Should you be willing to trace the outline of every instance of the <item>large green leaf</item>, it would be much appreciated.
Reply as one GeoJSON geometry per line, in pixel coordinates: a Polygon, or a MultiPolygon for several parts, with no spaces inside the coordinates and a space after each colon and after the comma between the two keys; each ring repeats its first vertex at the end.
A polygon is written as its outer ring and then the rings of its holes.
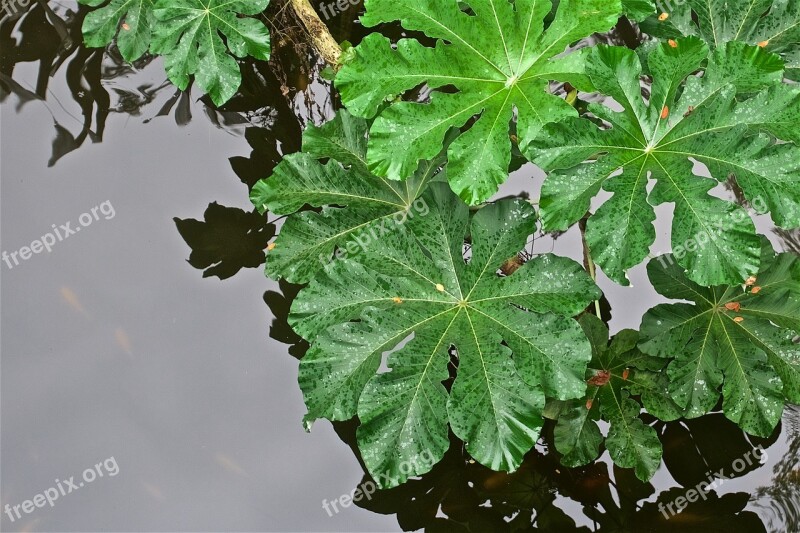
{"type": "Polygon", "coordinates": [[[394,486],[411,476],[427,472],[448,448],[448,422],[474,459],[496,470],[515,470],[539,437],[545,396],[568,400],[585,394],[584,372],[592,352],[577,322],[570,318],[599,296],[599,290],[578,263],[551,255],[540,255],[506,277],[497,273],[506,260],[517,255],[535,229],[534,209],[523,200],[505,200],[480,209],[470,220],[468,207],[443,183],[432,183],[423,197],[431,212],[408,220],[352,259],[337,260],[325,267],[294,301],[290,321],[297,332],[314,344],[300,364],[299,380],[308,409],[307,424],[318,418],[344,420],[359,415],[358,441],[366,466],[381,486],[394,486]],[[442,383],[448,379],[448,365],[457,364],[457,376],[449,392],[442,383]],[[469,261],[465,261],[463,247],[468,235],[471,242],[469,261]],[[377,373],[385,353],[388,371],[377,373]],[[450,349],[454,346],[458,357],[451,361],[450,349]]]}
{"type": "Polygon", "coordinates": [[[800,329],[800,257],[788,253],[775,256],[769,243],[763,243],[761,271],[752,285],[744,288],[740,285],[704,288],[689,280],[671,255],[658,257],[648,265],[649,278],[658,292],[670,298],[692,302],[659,305],[647,312],[642,321],[640,350],[652,355],[671,359],[668,369],[670,395],[677,404],[687,409],[686,416],[690,418],[701,416],[713,408],[719,399],[721,386],[725,415],[749,433],[763,437],[769,436],[780,419],[785,399],[800,404],[800,345],[792,341],[800,329]]]}
{"type": "Polygon", "coordinates": [[[169,78],[177,87],[183,90],[187,88],[191,76],[194,75],[197,85],[208,94],[216,105],[221,105],[233,97],[241,83],[241,74],[235,57],[242,58],[249,55],[266,61],[270,54],[270,41],[268,28],[261,22],[245,15],[258,15],[266,9],[269,0],[157,0],[155,7],[156,24],[151,48],[152,52],[163,55],[165,67],[169,78]]]}
{"type": "Polygon", "coordinates": [[[286,156],[276,168],[272,176],[257,183],[251,192],[251,200],[262,213],[268,210],[277,215],[289,215],[274,246],[267,254],[266,273],[273,278],[285,278],[292,283],[308,283],[315,272],[331,261],[336,250],[339,258],[357,255],[365,248],[380,241],[385,234],[412,217],[426,215],[430,208],[421,196],[431,179],[440,179],[444,171],[436,173],[444,163],[443,155],[422,163],[414,175],[403,182],[393,182],[374,176],[368,171],[365,159],[367,138],[367,121],[341,110],[334,119],[320,127],[310,126],[303,135],[303,152],[286,156]],[[322,208],[320,212],[310,211],[294,213],[305,205],[322,208]],[[329,159],[325,165],[320,159],[329,159]]]}
{"type": "Polygon", "coordinates": [[[603,437],[597,422],[601,417],[610,423],[605,445],[616,465],[626,468],[634,468],[637,477],[647,482],[655,473],[661,461],[662,449],[657,433],[652,427],[645,425],[639,417],[641,406],[631,395],[640,395],[647,400],[650,414],[664,421],[677,420],[684,412],[669,398],[666,375],[658,371],[665,365],[663,360],[643,353],[637,349],[638,333],[631,330],[624,330],[615,335],[609,345],[607,328],[595,315],[587,314],[580,318],[580,323],[591,343],[593,356],[587,371],[587,392],[584,398],[564,402],[558,408],[557,422],[554,432],[556,449],[562,454],[561,462],[566,466],[575,467],[590,463],[598,457],[603,437]]]}
{"type": "Polygon", "coordinates": [[[591,118],[572,118],[546,127],[527,152],[531,160],[550,172],[543,186],[540,205],[545,230],[563,230],[584,216],[601,188],[613,194],[587,221],[587,240],[593,256],[610,278],[627,285],[626,271],[644,260],[655,238],[655,206],[669,202],[675,205],[672,233],[673,250],[691,279],[702,285],[738,283],[758,271],[760,246],[752,221],[744,209],[709,193],[732,174],[752,204],[770,212],[777,225],[787,228],[800,227],[800,150],[795,143],[800,143],[800,89],[782,83],[783,65],[778,56],[741,43],[730,43],[708,56],[707,45],[693,36],[656,47],[647,58],[653,78],[649,101],[645,104],[640,87],[641,66],[635,52],[624,48],[601,46],[592,49],[585,71],[599,91],[613,98],[621,112],[600,104],[590,104],[591,118]],[[705,164],[713,178],[701,177],[694,161],[705,164]],[[689,75],[705,65],[702,77],[689,75]],[[648,180],[657,180],[654,188],[648,194],[648,180]],[[776,143],[773,135],[791,143],[776,143]]]}
{"type": "Polygon", "coordinates": [[[592,89],[583,73],[583,52],[562,55],[568,45],[593,33],[606,31],[614,25],[621,11],[620,0],[562,0],[553,19],[545,31],[543,21],[552,9],[550,0],[471,0],[467,5],[455,0],[368,0],[362,22],[367,26],[399,20],[405,29],[419,31],[436,41],[436,47],[427,47],[415,39],[401,39],[395,47],[380,34],[371,34],[355,50],[355,57],[338,72],[335,82],[349,111],[368,118],[378,116],[371,128],[367,161],[374,173],[397,181],[411,175],[421,160],[429,160],[439,152],[449,128],[470,127],[449,148],[449,180],[453,189],[468,203],[484,202],[507,178],[511,156],[510,123],[516,117],[516,134],[522,147],[532,140],[545,123],[577,114],[569,104],[548,92],[549,80],[569,81],[579,88],[592,89]],[[458,92],[433,92],[429,103],[393,102],[383,110],[384,103],[423,83],[433,90],[453,85],[458,92]]]}
{"type": "Polygon", "coordinates": [[[77,0],[82,4],[92,7],[103,6],[87,14],[83,22],[82,30],[86,47],[104,47],[116,38],[119,50],[123,58],[130,63],[142,57],[149,50],[155,18],[153,12],[154,6],[154,0],[94,0],[77,0]]]}
{"type": "Polygon", "coordinates": [[[800,79],[800,2],[792,0],[660,0],[659,5],[665,7],[668,18],[653,16],[642,24],[642,30],[655,36],[671,38],[681,35],[699,36],[713,47],[719,47],[730,41],[743,41],[753,45],[761,44],[769,51],[780,54],[787,63],[787,77],[796,80],[800,79]]]}

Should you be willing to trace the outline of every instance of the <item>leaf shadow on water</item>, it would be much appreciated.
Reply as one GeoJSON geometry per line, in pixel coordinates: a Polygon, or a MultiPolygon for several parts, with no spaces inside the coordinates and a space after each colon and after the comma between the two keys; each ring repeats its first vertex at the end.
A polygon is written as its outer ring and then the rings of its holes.
{"type": "Polygon", "coordinates": [[[57,11],[44,2],[37,2],[18,19],[6,19],[0,26],[0,46],[4,52],[0,56],[0,101],[4,102],[12,93],[19,99],[18,110],[29,102],[38,102],[45,106],[53,118],[55,133],[52,145],[52,153],[47,165],[53,167],[59,159],[83,145],[87,138],[95,142],[101,142],[109,110],[110,98],[102,83],[104,56],[102,50],[88,49],[82,46],[81,25],[88,9],[83,7],[76,12],[56,6],[57,11]],[[57,105],[65,112],[60,114],[47,102],[50,80],[61,67],[65,65],[65,78],[71,97],[81,111],[80,119],[68,111],[56,100],[57,105]],[[38,61],[38,73],[35,87],[27,88],[12,80],[13,73],[18,64],[38,61]],[[76,134],[59,121],[62,115],[80,124],[80,128],[76,134]],[[51,38],[41,38],[44,34],[51,38]]]}
{"type": "Polygon", "coordinates": [[[193,267],[204,271],[203,277],[216,276],[223,280],[232,277],[243,268],[257,268],[264,263],[264,249],[275,234],[275,226],[266,222],[266,217],[256,212],[247,212],[239,208],[227,207],[212,201],[204,213],[204,221],[174,218],[178,231],[186,242],[193,250],[187,262],[193,267]]]}
{"type": "MultiPolygon", "coordinates": [[[[551,450],[552,435],[545,435],[545,443],[529,453],[519,470],[511,474],[495,472],[472,461],[462,453],[463,445],[451,435],[451,447],[443,460],[428,473],[396,488],[375,492],[355,503],[360,507],[381,514],[396,514],[402,530],[451,531],[631,531],[642,532],[675,531],[713,531],[748,532],[767,531],[758,514],[746,508],[751,496],[742,492],[719,494],[713,491],[668,519],[662,510],[695,485],[680,484],[661,490],[637,479],[631,470],[620,469],[604,461],[598,461],[581,468],[565,468],[559,462],[558,454],[551,450]]],[[[719,446],[712,462],[729,465],[738,458],[741,451],[753,451],[757,445],[748,441],[740,430],[719,412],[692,422],[683,431],[691,437],[697,432],[716,433],[716,442],[719,446]]],[[[672,475],[680,471],[685,475],[706,478],[710,455],[704,455],[694,448],[684,449],[679,440],[669,437],[664,440],[665,449],[672,449],[665,456],[666,467],[672,475]],[[686,465],[703,464],[700,469],[686,465]]],[[[337,434],[358,455],[355,439],[356,421],[334,424],[337,434]]],[[[366,489],[371,479],[366,476],[358,486],[366,489]]],[[[778,437],[774,438],[760,444],[766,447],[778,437]]],[[[677,426],[681,423],[671,423],[664,426],[677,426]]],[[[736,474],[743,475],[755,467],[736,474]]]]}
{"type": "Polygon", "coordinates": [[[270,337],[284,344],[289,345],[288,353],[298,360],[302,359],[310,347],[309,343],[293,330],[288,321],[291,305],[299,292],[304,286],[291,284],[282,279],[279,283],[279,291],[268,291],[264,294],[263,299],[274,317],[270,327],[270,337]]]}

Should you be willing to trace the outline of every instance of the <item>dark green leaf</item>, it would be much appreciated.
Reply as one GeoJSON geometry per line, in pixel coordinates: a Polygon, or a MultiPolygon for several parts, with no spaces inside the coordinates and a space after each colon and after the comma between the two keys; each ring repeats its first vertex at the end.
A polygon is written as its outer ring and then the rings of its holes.
{"type": "Polygon", "coordinates": [[[586,237],[594,259],[613,280],[627,285],[626,271],[646,258],[655,239],[655,206],[672,202],[675,206],[672,234],[673,251],[691,279],[702,285],[737,283],[758,272],[760,246],[751,219],[742,207],[709,194],[711,190],[734,174],[747,199],[763,213],[769,211],[777,225],[788,228],[800,227],[800,149],[793,143],[776,143],[773,136],[796,143],[800,141],[800,89],[781,83],[783,71],[779,56],[736,42],[716,50],[706,62],[708,47],[697,38],[687,38],[655,48],[647,61],[654,79],[649,104],[643,99],[640,87],[641,66],[635,52],[624,48],[601,46],[592,50],[585,70],[598,90],[623,107],[617,112],[604,105],[591,104],[588,111],[611,127],[601,127],[588,118],[574,118],[546,126],[543,134],[533,142],[527,155],[550,174],[544,182],[540,206],[545,230],[563,230],[583,217],[601,188],[614,194],[589,218],[586,237]],[[698,176],[693,160],[705,164],[713,178],[698,176]],[[691,75],[705,64],[703,77],[691,75]],[[648,194],[648,180],[657,180],[654,188],[648,194]],[[756,93],[748,99],[737,93],[756,93]]]}
{"type": "Polygon", "coordinates": [[[580,318],[580,323],[591,343],[593,357],[587,370],[587,392],[584,398],[567,402],[559,413],[554,433],[556,449],[562,454],[562,464],[571,467],[582,466],[595,460],[599,455],[603,437],[596,421],[602,418],[610,423],[606,446],[615,464],[625,468],[634,468],[637,477],[643,481],[651,479],[660,464],[662,450],[658,436],[654,429],[644,424],[639,417],[641,406],[630,395],[641,395],[646,401],[649,413],[667,422],[682,417],[682,410],[668,397],[666,377],[661,371],[664,361],[644,354],[636,348],[638,334],[630,329],[618,332],[609,345],[607,328],[596,316],[588,314],[580,318]]]}
{"type": "Polygon", "coordinates": [[[260,181],[252,190],[251,200],[262,213],[267,210],[279,215],[289,215],[273,248],[267,255],[267,274],[274,278],[285,278],[294,283],[307,283],[319,269],[331,261],[336,249],[339,258],[358,255],[367,247],[380,241],[384,234],[416,216],[425,216],[430,208],[420,197],[432,179],[441,179],[437,172],[445,162],[442,156],[421,164],[413,176],[403,182],[393,182],[371,175],[366,166],[367,121],[350,115],[347,111],[341,111],[333,120],[320,127],[310,126],[303,135],[303,152],[285,157],[271,177],[260,181]],[[320,212],[310,211],[294,213],[305,205],[322,208],[320,212]],[[325,165],[320,159],[330,159],[325,165]]]}
{"type": "Polygon", "coordinates": [[[534,208],[522,200],[506,200],[480,209],[470,220],[468,207],[442,183],[434,183],[421,198],[431,207],[428,215],[411,218],[353,259],[337,260],[325,267],[295,301],[290,319],[297,332],[314,343],[300,365],[300,383],[308,407],[307,424],[319,417],[342,421],[358,414],[362,424],[358,432],[359,446],[368,469],[382,486],[392,486],[430,469],[448,449],[448,422],[474,458],[495,470],[515,470],[539,437],[545,395],[560,399],[580,398],[585,392],[584,374],[591,348],[577,323],[570,318],[599,296],[599,290],[576,262],[551,255],[538,256],[507,277],[497,274],[501,265],[520,251],[535,228],[534,208]],[[458,373],[449,394],[443,383],[447,380],[451,345],[457,349],[458,373]],[[469,261],[465,261],[462,248],[468,234],[472,243],[469,261]],[[376,374],[386,352],[389,371],[376,374]]]}
{"type": "Polygon", "coordinates": [[[150,46],[155,19],[154,14],[154,0],[112,0],[108,3],[104,0],[79,0],[79,3],[92,7],[102,6],[87,14],[83,22],[82,30],[86,47],[105,47],[116,37],[119,50],[123,58],[130,63],[142,57],[148,50],[150,46]]]}
{"type": "Polygon", "coordinates": [[[689,280],[671,255],[658,257],[647,266],[650,280],[660,293],[670,298],[687,300],[693,303],[661,304],[650,310],[643,318],[641,348],[644,352],[671,360],[668,368],[670,397],[679,405],[686,408],[689,419],[700,416],[713,409],[722,393],[724,414],[750,434],[768,437],[779,422],[785,399],[794,403],[800,402],[800,345],[792,341],[800,329],[800,258],[790,254],[775,255],[770,245],[765,242],[762,253],[762,269],[754,284],[748,287],[736,286],[702,287],[689,280]]]}
{"type": "Polygon", "coordinates": [[[660,20],[655,15],[644,23],[641,28],[648,33],[661,37],[674,37],[678,35],[691,35],[700,37],[714,47],[720,47],[731,41],[742,41],[754,45],[761,45],[768,51],[780,54],[787,63],[787,77],[796,80],[800,79],[800,3],[794,0],[664,0],[660,5],[669,6],[666,20],[660,20]]]}
{"type": "Polygon", "coordinates": [[[422,160],[429,160],[441,151],[447,131],[467,125],[474,116],[479,118],[449,148],[450,171],[448,175],[451,186],[467,203],[481,203],[497,191],[498,185],[506,180],[511,159],[510,123],[516,114],[516,133],[522,147],[537,135],[545,123],[577,114],[569,104],[548,92],[549,80],[569,81],[577,87],[592,89],[583,71],[583,52],[561,55],[569,45],[596,32],[608,31],[616,22],[621,11],[620,0],[562,0],[551,24],[545,30],[543,21],[551,10],[551,1],[523,0],[470,0],[468,14],[456,0],[368,0],[362,21],[367,27],[399,20],[405,29],[419,31],[438,41],[435,47],[426,47],[414,39],[401,39],[395,47],[380,34],[371,34],[355,50],[355,58],[346,63],[335,79],[345,104],[356,116],[378,117],[372,126],[367,161],[377,175],[400,181],[412,174],[422,160]],[[433,92],[429,103],[393,102],[381,112],[384,103],[423,83],[432,89],[455,85],[458,93],[433,92]]]}

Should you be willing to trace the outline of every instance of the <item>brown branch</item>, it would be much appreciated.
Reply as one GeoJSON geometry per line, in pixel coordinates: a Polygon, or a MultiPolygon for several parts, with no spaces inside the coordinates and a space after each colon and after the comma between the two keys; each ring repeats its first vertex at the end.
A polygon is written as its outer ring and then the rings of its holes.
{"type": "Polygon", "coordinates": [[[326,25],[322,22],[314,9],[309,2],[309,0],[289,0],[290,4],[309,35],[312,44],[319,54],[321,58],[334,67],[338,65],[342,50],[339,45],[333,37],[326,25]]]}

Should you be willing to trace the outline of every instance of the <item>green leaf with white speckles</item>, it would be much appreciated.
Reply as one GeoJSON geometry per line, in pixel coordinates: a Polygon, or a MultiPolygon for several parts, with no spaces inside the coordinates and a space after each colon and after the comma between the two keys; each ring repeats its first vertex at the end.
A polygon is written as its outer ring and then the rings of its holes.
{"type": "Polygon", "coordinates": [[[637,22],[641,21],[654,14],[655,14],[656,9],[651,0],[622,0],[623,12],[627,18],[637,22]]]}
{"type": "Polygon", "coordinates": [[[568,81],[578,87],[592,90],[583,72],[584,51],[562,55],[569,45],[596,32],[608,31],[617,22],[621,9],[620,0],[562,0],[549,26],[545,30],[543,21],[553,9],[550,0],[473,0],[466,5],[454,0],[368,0],[362,21],[367,27],[398,20],[406,30],[417,30],[438,41],[434,47],[425,46],[415,39],[401,39],[395,47],[379,34],[368,35],[354,51],[356,57],[346,63],[335,79],[345,105],[356,115],[377,118],[372,126],[367,160],[374,173],[395,180],[406,179],[422,160],[428,160],[440,151],[448,129],[465,127],[474,116],[478,118],[449,148],[449,180],[453,190],[469,203],[479,203],[489,198],[507,178],[511,157],[510,124],[516,116],[516,134],[522,147],[532,140],[545,123],[576,114],[573,107],[547,91],[549,80],[568,81]],[[423,83],[434,90],[429,103],[393,102],[383,109],[384,103],[423,83]],[[458,92],[440,92],[435,89],[454,86],[458,92]]]}
{"type": "Polygon", "coordinates": [[[631,330],[622,330],[608,343],[608,329],[596,316],[588,314],[581,317],[580,323],[591,342],[593,356],[586,373],[588,387],[585,397],[567,402],[559,413],[554,433],[556,449],[562,454],[561,462],[566,466],[575,467],[590,463],[598,457],[603,437],[597,424],[601,417],[610,423],[606,446],[615,464],[624,468],[634,468],[637,476],[644,481],[651,479],[660,464],[662,449],[658,436],[653,428],[645,425],[639,417],[641,406],[630,395],[641,395],[652,415],[666,421],[677,420],[684,412],[667,396],[667,382],[665,374],[660,371],[664,364],[664,360],[644,354],[636,348],[638,334],[631,330]]]}
{"type": "Polygon", "coordinates": [[[599,46],[589,54],[586,73],[600,92],[612,97],[623,109],[617,112],[599,103],[588,106],[592,117],[568,119],[545,127],[526,155],[550,173],[544,183],[540,205],[545,230],[563,230],[583,217],[601,188],[613,194],[588,220],[586,237],[594,259],[611,279],[627,285],[626,271],[645,260],[655,239],[655,206],[666,203],[675,204],[672,232],[673,251],[691,279],[702,285],[738,283],[758,271],[760,245],[751,219],[743,207],[710,195],[710,191],[733,174],[748,200],[762,212],[769,211],[777,225],[788,229],[800,226],[800,130],[800,89],[782,83],[783,64],[778,56],[742,43],[730,43],[709,55],[707,46],[697,38],[686,38],[656,47],[647,58],[653,80],[649,104],[643,99],[640,86],[641,66],[635,52],[624,48],[599,46]],[[693,160],[705,164],[713,178],[698,176],[693,160]],[[656,180],[655,187],[648,193],[648,180],[656,180]],[[610,127],[598,126],[597,119],[604,121],[610,127]]]}
{"type": "Polygon", "coordinates": [[[420,197],[430,181],[443,179],[445,162],[443,155],[422,163],[414,174],[403,182],[391,182],[373,175],[368,171],[365,159],[368,127],[366,120],[351,115],[343,109],[333,120],[320,127],[310,126],[303,135],[303,153],[287,155],[276,168],[272,176],[257,183],[251,193],[251,199],[261,213],[268,211],[278,215],[289,215],[273,248],[267,254],[266,272],[272,279],[285,278],[292,283],[307,283],[317,271],[332,260],[335,250],[339,258],[358,256],[366,247],[379,245],[383,236],[411,217],[426,215],[430,207],[420,197]],[[296,212],[305,205],[322,208],[320,212],[310,211],[296,212]]]}
{"type": "Polygon", "coordinates": [[[640,347],[644,352],[671,360],[667,372],[670,379],[669,395],[679,405],[687,409],[686,416],[690,418],[701,416],[713,408],[722,393],[724,414],[750,434],[768,437],[779,422],[785,399],[794,403],[800,402],[800,345],[793,341],[800,329],[800,258],[791,254],[775,255],[768,242],[763,242],[762,267],[753,287],[732,286],[702,287],[689,280],[670,255],[658,257],[647,266],[650,279],[656,289],[665,296],[689,301],[694,303],[661,304],[653,308],[644,316],[641,328],[642,340],[640,347]]]}
{"type": "Polygon", "coordinates": [[[681,35],[691,35],[701,37],[713,47],[721,46],[730,41],[741,41],[754,45],[762,44],[766,50],[780,54],[787,63],[787,77],[796,80],[800,79],[800,3],[795,0],[690,0],[681,2],[665,2],[669,7],[668,18],[660,21],[655,15],[641,24],[644,32],[660,37],[669,38],[681,35]]]}
{"type": "Polygon", "coordinates": [[[157,0],[155,7],[156,24],[154,30],[151,52],[164,55],[164,63],[169,79],[181,90],[186,89],[193,74],[198,87],[209,95],[216,105],[222,105],[235,95],[241,83],[241,75],[236,58],[249,56],[268,61],[270,54],[270,38],[268,30],[264,23],[252,17],[264,11],[268,4],[267,0],[157,0]]]}
{"type": "Polygon", "coordinates": [[[105,47],[116,37],[117,46],[123,58],[130,63],[141,58],[149,49],[155,20],[154,13],[154,0],[112,0],[108,3],[104,0],[78,0],[81,4],[98,8],[87,14],[83,22],[82,29],[85,44],[89,47],[105,47]]]}
{"type": "Polygon", "coordinates": [[[584,372],[591,355],[589,343],[578,324],[570,318],[599,296],[599,290],[578,263],[550,255],[537,256],[506,277],[498,273],[501,266],[525,247],[528,236],[535,231],[535,210],[524,200],[506,200],[484,207],[470,218],[468,207],[443,183],[432,183],[422,197],[430,208],[429,214],[412,218],[353,259],[338,260],[324,267],[293,303],[290,321],[297,332],[314,344],[300,364],[299,380],[308,409],[307,424],[318,418],[341,420],[359,415],[358,443],[366,466],[381,486],[393,486],[430,469],[448,449],[448,422],[474,459],[496,470],[515,470],[539,437],[545,395],[564,400],[583,396],[585,389],[584,372]],[[445,386],[453,348],[457,357],[457,375],[449,393],[445,386]],[[468,235],[472,244],[468,261],[462,252],[468,235]],[[387,371],[376,374],[387,351],[387,371]]]}

